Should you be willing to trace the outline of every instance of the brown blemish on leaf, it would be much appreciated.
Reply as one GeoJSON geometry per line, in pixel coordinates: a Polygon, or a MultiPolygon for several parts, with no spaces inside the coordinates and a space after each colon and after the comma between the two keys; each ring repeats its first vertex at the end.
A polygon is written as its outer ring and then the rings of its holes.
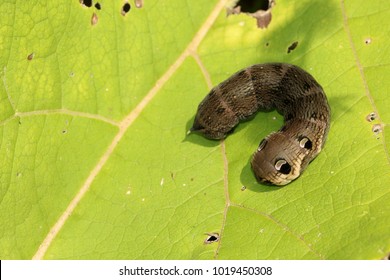
{"type": "Polygon", "coordinates": [[[233,2],[232,6],[227,8],[227,15],[243,13],[253,17],[257,20],[257,26],[260,28],[267,28],[270,22],[271,22],[272,16],[271,12],[272,8],[276,4],[275,0],[237,0],[233,2]]]}
{"type": "Polygon", "coordinates": [[[289,53],[295,49],[298,45],[298,41],[293,42],[289,47],[288,46],[287,53],[289,53]]]}
{"type": "Polygon", "coordinates": [[[98,17],[96,13],[93,13],[91,19],[91,25],[93,26],[97,24],[98,22],[98,17]]]}
{"type": "Polygon", "coordinates": [[[367,45],[371,44],[372,41],[371,38],[366,38],[364,42],[365,42],[366,46],[367,45]]]}
{"type": "Polygon", "coordinates": [[[377,117],[376,113],[374,112],[372,112],[366,116],[366,120],[369,122],[370,122],[374,121],[377,117]]]}
{"type": "Polygon", "coordinates": [[[143,7],[143,0],[134,0],[136,8],[140,8],[143,7]]]}
{"type": "Polygon", "coordinates": [[[35,54],[34,52],[32,53],[27,56],[27,59],[30,61],[34,58],[35,54]]]}
{"type": "MultiPolygon", "coordinates": [[[[382,131],[382,125],[380,124],[374,124],[372,127],[372,132],[376,135],[380,134],[382,131]]],[[[378,138],[379,140],[379,137],[378,138]]]]}

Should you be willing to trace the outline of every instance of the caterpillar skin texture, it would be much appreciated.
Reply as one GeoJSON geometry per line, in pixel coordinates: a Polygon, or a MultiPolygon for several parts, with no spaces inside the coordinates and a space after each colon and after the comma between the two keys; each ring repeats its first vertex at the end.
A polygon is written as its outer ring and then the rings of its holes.
{"type": "Polygon", "coordinates": [[[330,108],[325,94],[322,88],[310,74],[297,66],[283,63],[268,63],[254,65],[240,71],[215,87],[210,92],[199,105],[191,131],[198,132],[211,139],[223,139],[237,126],[239,122],[247,119],[259,111],[269,111],[275,109],[284,117],[284,124],[280,130],[272,133],[261,141],[251,160],[252,169],[258,182],[267,184],[284,185],[289,183],[300,176],[307,166],[319,153],[324,145],[330,125],[330,108]]]}

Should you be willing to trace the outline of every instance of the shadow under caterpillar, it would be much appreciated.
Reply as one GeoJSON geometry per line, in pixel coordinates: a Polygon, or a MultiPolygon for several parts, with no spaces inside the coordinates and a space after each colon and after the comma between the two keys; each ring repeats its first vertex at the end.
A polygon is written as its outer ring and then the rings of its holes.
{"type": "Polygon", "coordinates": [[[251,160],[252,169],[258,182],[267,184],[284,185],[289,183],[300,176],[307,166],[319,153],[324,145],[330,126],[330,108],[325,94],[322,88],[310,74],[297,66],[284,63],[269,63],[253,65],[238,72],[229,78],[213,88],[199,105],[193,125],[189,132],[198,132],[210,139],[223,139],[237,126],[240,121],[247,119],[259,111],[269,111],[275,109],[284,117],[284,124],[279,131],[273,132],[261,141],[251,160]]]}

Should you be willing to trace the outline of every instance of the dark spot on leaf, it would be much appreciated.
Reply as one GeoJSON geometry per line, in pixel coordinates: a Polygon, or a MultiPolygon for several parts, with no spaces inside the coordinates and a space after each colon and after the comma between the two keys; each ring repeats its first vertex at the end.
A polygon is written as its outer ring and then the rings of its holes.
{"type": "Polygon", "coordinates": [[[246,190],[246,186],[242,186],[241,189],[241,191],[245,191],[246,190]]]}
{"type": "Polygon", "coordinates": [[[34,58],[35,54],[36,53],[32,53],[28,55],[27,59],[30,61],[34,58]]]}
{"type": "Polygon", "coordinates": [[[372,41],[371,38],[366,38],[365,41],[366,46],[367,45],[371,44],[372,41]]]}
{"type": "Polygon", "coordinates": [[[379,135],[383,130],[383,128],[381,124],[374,124],[372,127],[372,131],[376,137],[377,140],[380,139],[379,135]]]}
{"type": "Polygon", "coordinates": [[[66,134],[67,132],[67,130],[65,128],[63,131],[62,129],[62,134],[66,134]]]}
{"type": "Polygon", "coordinates": [[[125,15],[130,11],[131,7],[129,3],[127,1],[123,6],[121,12],[121,14],[124,16],[125,15]]]}
{"type": "Polygon", "coordinates": [[[268,47],[269,46],[269,42],[266,42],[265,46],[268,47]]]}
{"type": "Polygon", "coordinates": [[[287,53],[289,53],[295,49],[298,45],[298,41],[293,42],[289,47],[288,46],[287,53]]]}
{"type": "Polygon", "coordinates": [[[99,10],[101,9],[101,4],[97,2],[95,5],[95,8],[99,10]]]}
{"type": "Polygon", "coordinates": [[[372,131],[376,134],[380,134],[378,133],[382,132],[382,128],[381,124],[375,124],[374,126],[373,124],[372,131]]]}
{"type": "Polygon", "coordinates": [[[204,240],[204,244],[210,244],[216,242],[218,242],[220,238],[219,234],[217,233],[207,233],[208,237],[204,240]]]}
{"type": "Polygon", "coordinates": [[[374,121],[377,117],[376,113],[374,112],[371,113],[366,116],[366,120],[369,122],[370,122],[374,121]]]}
{"type": "Polygon", "coordinates": [[[80,0],[80,3],[85,6],[87,7],[91,7],[92,6],[92,2],[94,1],[91,0],[80,0]]]}

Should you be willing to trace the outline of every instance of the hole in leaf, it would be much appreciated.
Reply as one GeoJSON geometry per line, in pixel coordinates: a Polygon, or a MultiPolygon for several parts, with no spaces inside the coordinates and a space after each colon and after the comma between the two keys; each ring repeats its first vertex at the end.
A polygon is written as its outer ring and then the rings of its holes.
{"type": "Polygon", "coordinates": [[[131,7],[129,3],[127,1],[123,6],[121,12],[121,14],[124,16],[125,15],[130,11],[131,7]]]}
{"type": "Polygon", "coordinates": [[[80,3],[85,6],[87,7],[91,7],[93,2],[92,0],[80,0],[80,3]]]}
{"type": "Polygon", "coordinates": [[[269,0],[242,0],[238,1],[235,7],[240,6],[241,8],[241,12],[255,13],[256,11],[261,10],[267,10],[269,7],[269,0]]]}
{"type": "Polygon", "coordinates": [[[257,20],[257,26],[260,28],[266,28],[269,24],[271,20],[272,16],[271,11],[272,8],[275,4],[275,0],[241,0],[239,1],[234,1],[235,5],[227,9],[227,13],[228,15],[232,14],[236,14],[245,13],[253,17],[257,20]]]}
{"type": "Polygon", "coordinates": [[[218,242],[220,238],[219,234],[217,233],[207,233],[208,237],[204,240],[204,244],[210,244],[216,242],[218,242]]]}

